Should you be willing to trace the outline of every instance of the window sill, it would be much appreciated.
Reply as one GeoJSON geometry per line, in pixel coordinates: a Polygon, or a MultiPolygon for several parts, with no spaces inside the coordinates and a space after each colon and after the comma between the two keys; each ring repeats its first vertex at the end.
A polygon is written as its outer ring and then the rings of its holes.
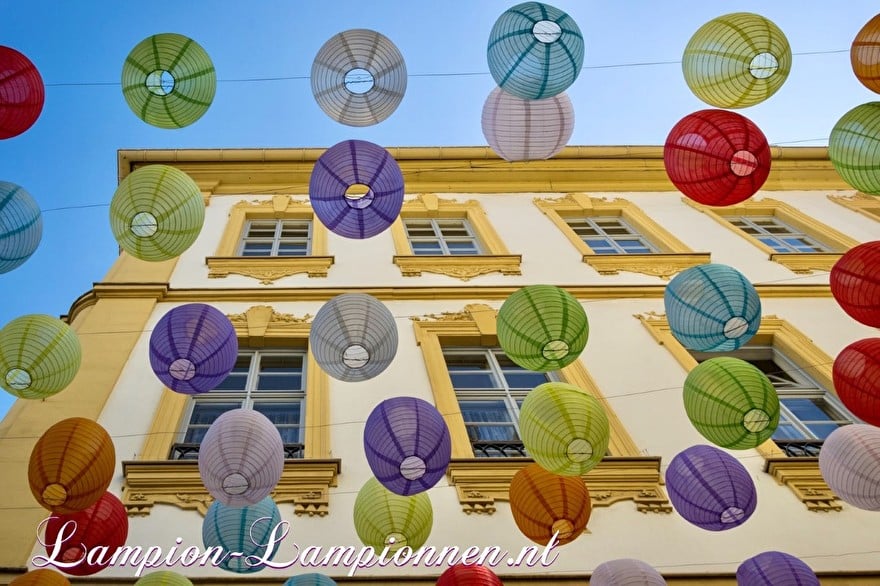
{"type": "Polygon", "coordinates": [[[326,277],[330,266],[334,264],[334,256],[303,256],[299,257],[206,257],[206,263],[209,269],[209,278],[224,278],[231,274],[237,274],[259,279],[261,284],[267,285],[273,283],[276,279],[303,273],[307,273],[309,277],[326,277]]]}
{"type": "Polygon", "coordinates": [[[521,275],[521,255],[462,255],[458,256],[448,255],[397,255],[393,257],[393,263],[400,267],[403,277],[421,276],[422,272],[441,274],[460,279],[465,281],[480,275],[499,272],[505,275],[521,275]]]}
{"type": "Polygon", "coordinates": [[[836,252],[827,252],[825,253],[771,253],[769,257],[771,261],[779,263],[797,274],[812,274],[813,271],[830,271],[833,266],[841,257],[844,253],[836,252]]]}
{"type": "Polygon", "coordinates": [[[772,458],[766,458],[765,471],[771,475],[779,484],[787,486],[806,506],[811,511],[826,512],[842,510],[842,504],[824,481],[819,468],[817,457],[776,457],[772,458]]]}
{"type": "MultiPolygon", "coordinates": [[[[160,461],[122,461],[124,479],[122,494],[122,501],[129,516],[148,516],[155,504],[170,504],[186,510],[196,510],[204,516],[214,499],[203,485],[196,460],[160,461]]],[[[329,488],[337,486],[337,477],[341,469],[341,459],[306,459],[302,460],[286,460],[281,478],[272,496],[276,503],[294,503],[296,515],[325,516],[329,511],[329,488]]]]}
{"type": "MultiPolygon", "coordinates": [[[[662,486],[659,457],[605,457],[598,466],[583,476],[590,494],[593,507],[609,506],[620,501],[633,500],[639,512],[671,513],[672,508],[662,486]]],[[[496,510],[495,501],[509,501],[509,487],[514,474],[534,460],[527,458],[473,458],[469,459],[452,459],[447,470],[447,477],[451,485],[455,486],[462,509],[467,514],[493,514],[496,510]]]]}
{"type": "Polygon", "coordinates": [[[594,254],[583,254],[583,262],[590,265],[602,275],[616,275],[620,271],[640,273],[659,277],[666,279],[683,270],[691,267],[711,262],[710,253],[665,253],[643,254],[610,254],[606,255],[594,254]]]}

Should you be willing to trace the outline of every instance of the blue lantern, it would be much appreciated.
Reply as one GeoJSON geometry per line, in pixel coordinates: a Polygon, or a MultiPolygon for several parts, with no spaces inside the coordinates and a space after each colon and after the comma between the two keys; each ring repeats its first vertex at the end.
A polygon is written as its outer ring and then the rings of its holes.
{"type": "MultiPolygon", "coordinates": [[[[252,573],[264,569],[265,565],[253,563],[264,555],[274,529],[281,521],[280,512],[271,497],[266,497],[254,505],[242,507],[230,507],[216,500],[208,510],[203,522],[202,533],[203,544],[206,548],[219,547],[223,549],[223,553],[217,566],[233,573],[252,573]],[[242,555],[230,556],[231,553],[239,553],[242,555]]],[[[271,560],[277,551],[277,547],[269,559],[271,560]]]]}
{"type": "Polygon", "coordinates": [[[0,274],[9,272],[23,264],[36,250],[40,242],[42,234],[42,218],[39,206],[29,193],[16,184],[0,181],[0,274]]]}
{"type": "Polygon", "coordinates": [[[665,289],[664,302],[669,326],[676,339],[688,349],[699,351],[715,352],[735,350],[748,342],[759,329],[761,317],[761,303],[756,289],[740,272],[730,266],[718,264],[704,264],[685,270],[672,279],[665,289]]]}
{"type": "Polygon", "coordinates": [[[311,573],[289,578],[284,584],[283,586],[335,586],[338,584],[334,580],[322,574],[314,573],[311,573]]]}

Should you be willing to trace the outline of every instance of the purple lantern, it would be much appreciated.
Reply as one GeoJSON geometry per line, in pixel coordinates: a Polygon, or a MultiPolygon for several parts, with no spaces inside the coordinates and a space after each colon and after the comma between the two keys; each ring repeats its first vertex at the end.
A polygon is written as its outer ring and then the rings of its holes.
{"type": "Polygon", "coordinates": [[[404,196],[404,180],[399,166],[387,150],[375,144],[361,140],[348,140],[339,143],[328,149],[317,159],[310,178],[309,197],[315,214],[330,231],[347,238],[360,239],[369,238],[386,230],[400,214],[404,196]]]}
{"type": "Polygon", "coordinates": [[[390,491],[399,495],[408,496],[425,491],[435,485],[445,473],[451,457],[451,440],[447,425],[437,409],[426,401],[413,397],[395,397],[381,402],[371,413],[366,422],[364,433],[364,447],[368,463],[376,479],[390,491]]]}
{"type": "Polygon", "coordinates": [[[789,554],[777,551],[769,551],[757,555],[744,561],[738,568],[736,574],[737,584],[741,586],[820,586],[820,581],[811,568],[803,561],[789,554]]]}
{"type": "Polygon", "coordinates": [[[151,334],[149,351],[151,367],[160,380],[171,390],[185,394],[196,394],[209,391],[225,379],[236,364],[238,352],[238,343],[234,327],[228,318],[218,310],[208,305],[196,303],[175,307],[163,316],[151,334]]]}
{"type": "Polygon", "coordinates": [[[756,488],[752,479],[745,468],[736,458],[717,448],[706,445],[696,445],[684,450],[674,457],[667,469],[665,477],[670,500],[674,508],[687,521],[701,528],[712,531],[728,530],[743,524],[754,512],[757,502],[756,488]]]}

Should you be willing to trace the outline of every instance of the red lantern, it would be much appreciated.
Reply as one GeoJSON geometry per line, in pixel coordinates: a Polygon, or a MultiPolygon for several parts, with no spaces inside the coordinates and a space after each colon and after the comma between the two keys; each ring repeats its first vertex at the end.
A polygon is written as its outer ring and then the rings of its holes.
{"type": "Polygon", "coordinates": [[[81,560],[82,562],[72,567],[61,568],[65,573],[79,576],[92,575],[106,568],[115,552],[126,543],[128,531],[128,519],[124,506],[119,499],[109,492],[105,492],[103,496],[92,506],[80,512],[51,517],[46,526],[45,539],[47,555],[52,555],[59,535],[63,536],[60,554],[55,554],[54,559],[67,564],[81,560]],[[104,563],[89,563],[85,558],[92,550],[103,546],[107,549],[103,556],[96,552],[92,561],[97,561],[102,557],[104,563]],[[75,523],[75,527],[64,527],[69,522],[75,523]]]}
{"type": "Polygon", "coordinates": [[[850,54],[853,71],[858,80],[866,87],[875,92],[880,93],[880,13],[868,21],[857,34],[852,43],[850,54]]]}
{"type": "Polygon", "coordinates": [[[839,397],[851,412],[866,422],[880,427],[880,338],[868,338],[852,343],[840,352],[834,362],[832,374],[835,389],[839,397]]]}
{"type": "Polygon", "coordinates": [[[685,117],[676,124],[668,135],[664,148],[664,164],[669,179],[684,195],[701,204],[713,206],[729,206],[742,202],[756,193],[768,178],[771,164],[771,156],[767,139],[758,127],[747,118],[739,114],[723,110],[709,109],[693,113],[685,117]]]}
{"type": "Polygon", "coordinates": [[[483,566],[466,564],[458,564],[450,567],[443,572],[436,583],[436,586],[502,586],[501,580],[496,576],[492,570],[483,566]]]}
{"type": "Polygon", "coordinates": [[[873,241],[858,245],[847,252],[835,263],[830,273],[830,286],[832,294],[844,311],[854,319],[866,325],[880,328],[880,241],[873,241]]]}
{"type": "Polygon", "coordinates": [[[34,64],[25,56],[12,48],[0,46],[0,139],[7,139],[21,134],[27,130],[36,122],[43,108],[45,96],[44,82],[34,64]]]}

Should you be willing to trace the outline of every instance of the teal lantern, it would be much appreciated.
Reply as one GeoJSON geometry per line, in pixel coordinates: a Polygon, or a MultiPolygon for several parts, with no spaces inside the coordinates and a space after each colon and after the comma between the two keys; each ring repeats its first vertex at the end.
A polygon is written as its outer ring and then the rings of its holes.
{"type": "Polygon", "coordinates": [[[42,234],[42,220],[41,211],[37,203],[29,193],[21,187],[10,182],[0,181],[0,274],[9,272],[23,264],[36,250],[41,240],[42,234]]]}
{"type": "Polygon", "coordinates": [[[135,582],[134,586],[192,586],[192,582],[186,577],[178,573],[170,571],[158,571],[145,575],[135,582]]]}
{"type": "MultiPolygon", "coordinates": [[[[281,521],[280,513],[272,498],[268,496],[256,504],[243,507],[230,507],[216,500],[208,510],[203,522],[202,531],[203,544],[207,548],[218,547],[224,549],[218,567],[228,571],[238,573],[252,573],[264,569],[265,565],[256,563],[265,553],[274,529],[281,521]],[[230,553],[242,554],[234,556],[230,553]]],[[[278,550],[277,545],[268,559],[272,559],[278,550]]],[[[283,532],[279,532],[275,537],[280,537],[283,532]]]]}
{"type": "Polygon", "coordinates": [[[110,223],[114,236],[121,248],[134,257],[148,261],[162,261],[174,258],[189,248],[197,238],[204,223],[204,201],[197,184],[185,173],[174,167],[163,165],[150,165],[134,171],[121,182],[115,193],[110,206],[110,223]]]}
{"type": "Polygon", "coordinates": [[[433,523],[433,510],[427,491],[408,496],[397,495],[386,488],[375,478],[371,477],[358,492],[353,511],[355,529],[364,545],[372,547],[379,553],[387,547],[389,552],[393,553],[406,546],[416,550],[426,542],[431,531],[433,523]]]}
{"type": "Polygon", "coordinates": [[[870,102],[855,107],[842,116],[835,125],[830,133],[828,150],[829,158],[840,177],[849,185],[867,194],[880,195],[880,102],[870,102]]]}
{"type": "Polygon", "coordinates": [[[776,93],[788,77],[792,62],[791,50],[785,35],[773,22],[762,16],[753,13],[739,12],[718,17],[701,26],[688,42],[683,55],[682,66],[685,81],[693,93],[704,102],[719,108],[744,108],[760,103],[776,93]]]}
{"type": "Polygon", "coordinates": [[[568,14],[552,6],[538,2],[526,2],[512,7],[500,15],[491,31],[488,44],[487,56],[490,72],[500,88],[509,94],[527,100],[534,100],[553,97],[564,91],[573,84],[582,69],[584,58],[584,42],[581,32],[576,23],[568,14]]]}
{"type": "Polygon", "coordinates": [[[337,586],[336,581],[322,574],[314,573],[311,573],[289,578],[282,586],[337,586]]]}
{"type": "Polygon", "coordinates": [[[685,410],[694,427],[709,441],[720,447],[739,450],[753,448],[770,439],[779,424],[780,404],[776,390],[766,375],[756,367],[741,359],[730,357],[714,357],[703,362],[689,372],[684,384],[683,395],[685,410]]]}
{"type": "Polygon", "coordinates": [[[211,59],[202,47],[193,40],[179,34],[165,33],[148,37],[135,46],[125,60],[122,72],[122,91],[128,105],[137,116],[147,123],[160,128],[173,129],[187,126],[198,120],[210,107],[216,91],[216,75],[211,59]]]}
{"type": "Polygon", "coordinates": [[[589,331],[587,316],[581,304],[569,293],[559,287],[547,285],[534,285],[521,288],[508,297],[499,311],[497,322],[497,335],[500,346],[515,363],[529,370],[543,372],[559,369],[571,363],[579,357],[587,342],[589,331]]]}
{"type": "Polygon", "coordinates": [[[79,370],[82,354],[79,339],[73,329],[59,319],[47,315],[31,314],[14,319],[0,330],[0,385],[11,394],[24,399],[43,399],[58,393],[69,385],[79,370]]]}
{"type": "Polygon", "coordinates": [[[699,351],[715,352],[735,350],[748,342],[760,328],[761,312],[761,303],[756,289],[740,272],[730,266],[719,264],[705,264],[689,268],[676,275],[667,285],[664,295],[664,303],[669,326],[676,339],[687,348],[699,351]]]}
{"type": "Polygon", "coordinates": [[[571,476],[583,474],[596,466],[606,454],[610,437],[609,422],[604,408],[598,400],[577,387],[566,383],[548,382],[538,386],[527,394],[520,409],[519,425],[521,438],[528,454],[545,470],[563,476],[571,476]]]}

